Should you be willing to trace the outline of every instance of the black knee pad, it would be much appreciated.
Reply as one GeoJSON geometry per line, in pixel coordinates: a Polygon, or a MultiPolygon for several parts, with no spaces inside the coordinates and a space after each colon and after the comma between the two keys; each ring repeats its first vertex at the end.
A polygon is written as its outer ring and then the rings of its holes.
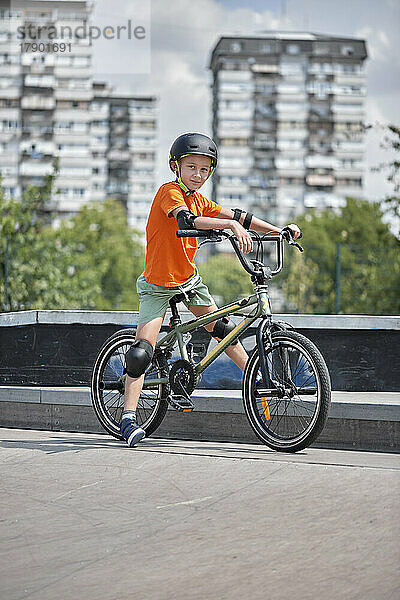
{"type": "MultiPolygon", "coordinates": [[[[236,326],[228,317],[223,317],[217,320],[212,331],[211,335],[218,338],[222,339],[228,335],[236,326]]],[[[239,342],[236,340],[230,345],[235,345],[239,342]]]]}
{"type": "Polygon", "coordinates": [[[126,365],[126,372],[131,378],[136,378],[142,375],[151,362],[154,353],[153,346],[147,340],[141,339],[137,339],[131,346],[125,355],[126,365]]]}

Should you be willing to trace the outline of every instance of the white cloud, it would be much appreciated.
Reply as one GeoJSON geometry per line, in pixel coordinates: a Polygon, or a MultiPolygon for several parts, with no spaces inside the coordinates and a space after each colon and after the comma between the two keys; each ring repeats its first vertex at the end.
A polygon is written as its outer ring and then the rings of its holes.
{"type": "Polygon", "coordinates": [[[370,59],[376,61],[383,61],[388,60],[390,53],[390,43],[387,35],[384,31],[370,27],[364,27],[355,31],[355,37],[368,40],[368,50],[370,59]]]}
{"type": "MultiPolygon", "coordinates": [[[[221,0],[176,0],[172,3],[164,0],[152,0],[151,41],[151,71],[149,75],[117,76],[119,56],[115,56],[114,74],[98,73],[98,79],[110,79],[118,84],[118,90],[133,93],[153,93],[160,97],[159,184],[170,177],[167,162],[168,150],[173,139],[183,131],[197,130],[210,134],[212,116],[209,63],[212,48],[221,35],[237,32],[244,34],[279,28],[279,16],[268,10],[264,10],[265,3],[260,1],[258,10],[247,7],[244,0],[242,7],[233,9],[221,0]]],[[[379,3],[379,7],[369,0],[339,0],[335,3],[312,0],[299,0],[295,2],[287,0],[287,9],[284,20],[285,29],[293,31],[303,29],[306,16],[309,30],[334,35],[347,35],[366,39],[370,57],[367,62],[368,68],[368,100],[366,104],[366,121],[399,122],[400,93],[399,88],[400,72],[398,42],[399,38],[395,14],[399,14],[399,0],[379,3]]],[[[371,175],[368,169],[379,162],[379,145],[373,135],[368,134],[366,153],[366,178],[369,197],[378,197],[387,192],[383,176],[371,175]]],[[[131,11],[131,3],[127,0],[96,0],[97,10],[101,12],[103,20],[106,16],[124,19],[130,17],[135,18],[131,11]]]]}

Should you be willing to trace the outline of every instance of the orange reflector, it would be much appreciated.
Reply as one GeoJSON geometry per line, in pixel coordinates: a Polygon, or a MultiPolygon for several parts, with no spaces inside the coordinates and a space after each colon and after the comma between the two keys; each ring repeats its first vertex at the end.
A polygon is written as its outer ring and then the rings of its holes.
{"type": "Polygon", "coordinates": [[[270,420],[270,413],[269,408],[266,397],[261,397],[261,401],[263,409],[263,410],[266,420],[270,420]]]}

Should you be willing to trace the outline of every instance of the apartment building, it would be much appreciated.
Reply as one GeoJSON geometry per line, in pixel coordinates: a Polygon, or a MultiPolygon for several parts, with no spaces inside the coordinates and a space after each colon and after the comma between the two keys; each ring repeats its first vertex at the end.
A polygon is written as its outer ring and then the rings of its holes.
{"type": "Polygon", "coordinates": [[[54,158],[58,158],[59,170],[54,193],[46,208],[56,217],[71,216],[87,201],[102,201],[108,196],[118,197],[126,207],[129,223],[144,231],[145,217],[155,186],[155,153],[157,129],[157,99],[153,97],[116,95],[107,83],[93,82],[92,49],[90,37],[66,37],[64,32],[74,31],[90,23],[93,4],[85,0],[68,0],[57,2],[50,0],[15,0],[9,9],[1,9],[0,34],[0,169],[6,194],[19,198],[28,184],[42,185],[45,176],[51,172],[54,158]]]}
{"type": "Polygon", "coordinates": [[[109,132],[108,161],[108,176],[107,191],[108,195],[120,198],[127,207],[128,221],[130,225],[144,232],[149,208],[155,193],[155,167],[156,161],[158,109],[156,96],[109,96],[109,132]]]}
{"type": "Polygon", "coordinates": [[[221,37],[212,51],[210,65],[213,75],[213,135],[220,148],[220,157],[218,169],[213,179],[213,197],[222,204],[244,206],[272,221],[282,224],[309,207],[339,209],[347,196],[363,197],[364,116],[366,44],[363,40],[305,33],[267,32],[259,36],[233,37],[221,37]]]}

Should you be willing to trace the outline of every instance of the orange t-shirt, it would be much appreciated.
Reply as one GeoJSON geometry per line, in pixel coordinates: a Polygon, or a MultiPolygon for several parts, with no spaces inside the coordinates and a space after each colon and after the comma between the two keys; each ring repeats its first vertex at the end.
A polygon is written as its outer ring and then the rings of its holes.
{"type": "Polygon", "coordinates": [[[144,276],[148,283],[168,287],[172,287],[181,285],[190,279],[195,273],[194,257],[198,247],[197,238],[176,238],[176,232],[178,228],[176,219],[171,216],[172,211],[180,206],[184,209],[188,209],[197,216],[217,217],[223,207],[196,192],[186,195],[176,182],[168,182],[160,187],[156,194],[151,207],[146,228],[146,254],[144,276]]]}

